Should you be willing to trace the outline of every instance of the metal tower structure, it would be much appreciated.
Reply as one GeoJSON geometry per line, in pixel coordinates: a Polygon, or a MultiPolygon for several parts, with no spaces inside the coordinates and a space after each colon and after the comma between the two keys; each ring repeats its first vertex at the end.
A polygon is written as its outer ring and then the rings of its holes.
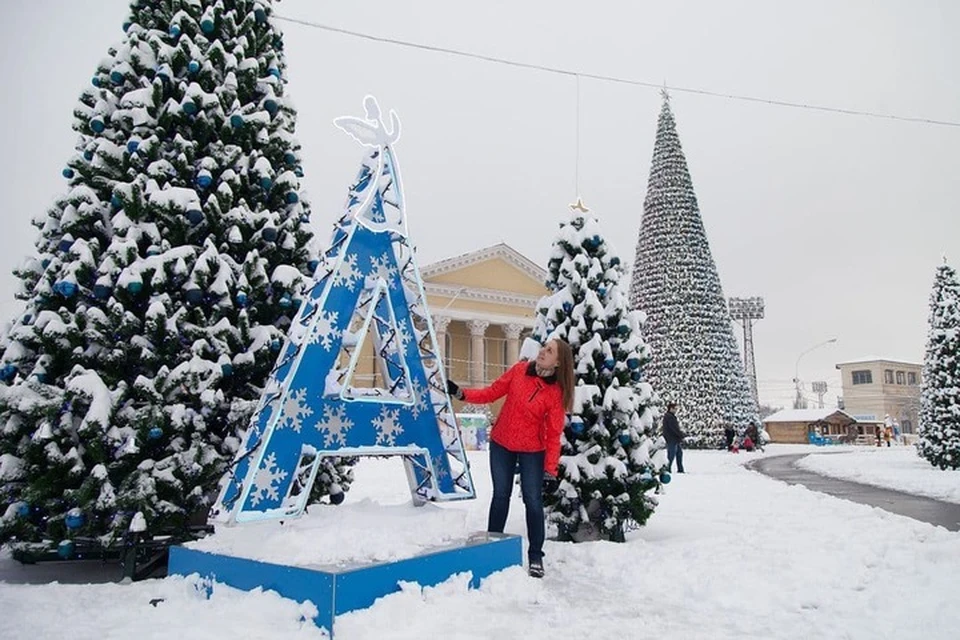
{"type": "Polygon", "coordinates": [[[754,321],[764,318],[764,301],[762,297],[752,297],[748,298],[729,298],[728,304],[732,319],[741,323],[743,327],[743,352],[745,373],[748,379],[755,402],[759,405],[756,368],[755,363],[752,326],[754,321]]]}
{"type": "Polygon", "coordinates": [[[824,404],[823,399],[826,394],[828,390],[828,386],[827,382],[823,381],[815,381],[811,383],[812,390],[818,397],[818,405],[820,409],[824,409],[824,404]]]}

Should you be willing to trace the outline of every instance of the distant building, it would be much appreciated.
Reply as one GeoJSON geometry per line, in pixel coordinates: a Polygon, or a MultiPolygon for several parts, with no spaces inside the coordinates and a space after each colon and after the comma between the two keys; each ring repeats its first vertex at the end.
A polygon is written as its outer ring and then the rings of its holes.
{"type": "MultiPolygon", "coordinates": [[[[804,444],[808,443],[810,434],[829,436],[836,439],[849,437],[852,433],[851,426],[857,426],[857,420],[846,412],[838,409],[787,409],[772,414],[763,419],[764,426],[773,443],[787,443],[804,444]]],[[[858,427],[858,435],[863,433],[862,427],[858,427]]]]}
{"type": "Polygon", "coordinates": [[[918,417],[922,364],[879,358],[872,358],[836,364],[836,368],[841,372],[843,394],[842,405],[845,411],[861,422],[884,422],[887,416],[899,425],[903,433],[915,433],[918,417]]]}

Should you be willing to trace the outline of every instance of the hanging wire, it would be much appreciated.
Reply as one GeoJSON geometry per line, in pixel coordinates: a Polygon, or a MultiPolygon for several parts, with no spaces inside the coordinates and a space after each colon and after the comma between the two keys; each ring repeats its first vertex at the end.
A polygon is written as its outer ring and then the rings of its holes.
{"type": "MultiPolygon", "coordinates": [[[[662,84],[601,74],[579,72],[543,65],[521,62],[493,56],[468,52],[444,47],[423,44],[392,38],[376,36],[301,19],[274,14],[275,19],[335,33],[372,41],[484,61],[493,63],[573,77],[591,79],[656,89],[662,89],[662,84]]],[[[867,111],[765,98],[687,87],[670,86],[670,91],[733,100],[799,109],[916,123],[939,126],[960,127],[960,122],[954,121],[867,111]]]]}

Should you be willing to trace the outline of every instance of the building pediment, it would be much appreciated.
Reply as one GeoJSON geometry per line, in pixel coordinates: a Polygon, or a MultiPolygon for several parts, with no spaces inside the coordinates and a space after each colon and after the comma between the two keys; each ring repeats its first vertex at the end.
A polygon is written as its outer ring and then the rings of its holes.
{"type": "Polygon", "coordinates": [[[435,262],[422,268],[421,275],[428,290],[432,288],[437,293],[449,293],[453,291],[472,291],[476,296],[484,292],[486,298],[495,293],[516,298],[518,302],[534,302],[548,292],[544,284],[547,274],[545,270],[506,244],[501,244],[435,262]]]}

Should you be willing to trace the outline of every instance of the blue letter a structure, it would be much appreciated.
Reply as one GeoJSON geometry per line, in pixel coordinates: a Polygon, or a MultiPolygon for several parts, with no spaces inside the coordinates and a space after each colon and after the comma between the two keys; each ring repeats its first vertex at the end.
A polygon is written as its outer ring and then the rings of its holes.
{"type": "Polygon", "coordinates": [[[457,423],[449,399],[420,275],[407,234],[400,174],[391,146],[399,137],[399,122],[391,110],[392,130],[387,131],[374,98],[365,99],[367,118],[340,118],[335,123],[371,150],[364,159],[357,180],[350,188],[345,214],[336,223],[331,246],[327,249],[292,326],[233,467],[225,479],[212,514],[215,520],[239,522],[300,515],[305,508],[323,456],[403,456],[414,502],[474,498],[475,493],[457,423]]]}

